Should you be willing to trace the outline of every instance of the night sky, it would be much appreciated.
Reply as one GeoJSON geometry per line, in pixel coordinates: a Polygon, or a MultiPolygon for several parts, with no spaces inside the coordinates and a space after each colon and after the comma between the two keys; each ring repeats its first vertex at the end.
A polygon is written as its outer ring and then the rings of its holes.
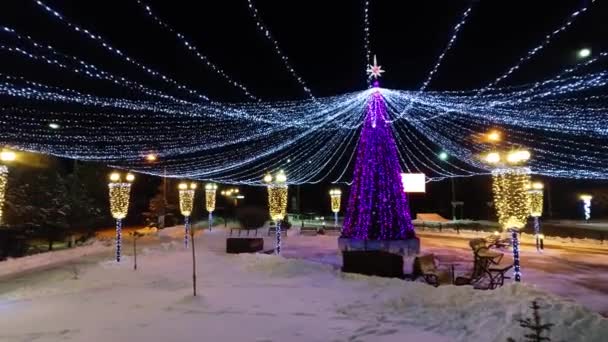
{"type": "MultiPolygon", "coordinates": [[[[255,1],[259,13],[295,69],[316,96],[329,96],[366,88],[362,1],[310,1],[255,1]]],[[[428,90],[459,90],[483,87],[504,72],[529,50],[541,42],[546,35],[561,25],[574,10],[591,1],[535,1],[488,0],[475,2],[473,12],[428,90]]],[[[216,64],[262,99],[270,100],[306,98],[302,88],[285,69],[272,46],[256,28],[245,0],[207,1],[173,1],[151,0],[146,2],[158,16],[182,33],[216,64]]],[[[134,0],[47,0],[47,4],[58,9],[71,21],[92,30],[132,57],[219,101],[245,101],[245,97],[193,57],[168,33],[157,26],[134,0]]],[[[378,55],[379,63],[387,70],[381,84],[386,88],[418,89],[450,37],[452,29],[471,1],[390,1],[372,0],[370,6],[370,39],[372,52],[378,55]]],[[[50,17],[31,0],[9,0],[1,3],[0,22],[68,54],[75,55],[115,73],[162,89],[162,84],[120,61],[50,17]]],[[[576,62],[576,52],[584,46],[597,52],[606,50],[608,31],[608,3],[597,1],[587,13],[582,14],[576,22],[547,48],[506,81],[503,85],[521,84],[545,78],[576,62]]],[[[0,51],[1,72],[64,87],[86,89],[111,96],[113,91],[102,85],[82,84],[78,79],[0,51]]],[[[465,200],[466,216],[483,217],[487,215],[484,203],[490,199],[488,178],[458,180],[459,198],[465,200]],[[479,192],[466,191],[477,187],[479,192]]],[[[565,216],[576,214],[576,190],[608,188],[605,182],[586,182],[553,180],[553,207],[565,216]]],[[[444,181],[430,186],[430,194],[413,197],[414,211],[441,210],[448,215],[449,183],[444,181]]],[[[302,187],[304,209],[315,210],[327,209],[325,204],[314,200],[321,192],[325,199],[328,185],[302,187]]]]}

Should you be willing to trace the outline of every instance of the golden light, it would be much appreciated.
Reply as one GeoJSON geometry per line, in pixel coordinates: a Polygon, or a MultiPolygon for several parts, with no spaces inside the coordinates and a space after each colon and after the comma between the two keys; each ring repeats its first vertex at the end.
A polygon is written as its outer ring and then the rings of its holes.
{"type": "Polygon", "coordinates": [[[193,209],[193,205],[195,193],[196,185],[195,183],[188,184],[183,182],[178,185],[179,193],[179,197],[180,211],[183,216],[188,217],[191,215],[193,209]]]}
{"type": "Polygon", "coordinates": [[[109,184],[109,189],[110,207],[111,213],[114,218],[118,220],[123,219],[127,216],[129,205],[130,193],[131,187],[131,183],[126,183],[114,182],[109,184]]]}
{"type": "Polygon", "coordinates": [[[109,177],[110,181],[115,182],[119,182],[121,177],[120,178],[120,174],[118,172],[115,172],[111,173],[109,177]]]}
{"type": "Polygon", "coordinates": [[[501,140],[501,134],[500,132],[496,130],[491,130],[493,131],[488,132],[486,136],[487,136],[487,140],[493,142],[497,142],[501,140]]]}
{"type": "Polygon", "coordinates": [[[272,175],[266,175],[263,180],[268,184],[267,189],[268,193],[269,209],[269,213],[272,220],[277,221],[283,220],[286,215],[287,204],[288,198],[288,185],[286,184],[287,178],[286,174],[282,170],[277,173],[275,177],[276,181],[275,183],[271,183],[272,179],[272,175]],[[267,181],[268,178],[271,181],[267,181]]]}
{"type": "Polygon", "coordinates": [[[155,154],[151,153],[150,153],[145,156],[146,161],[153,162],[157,160],[157,156],[155,154]]]}
{"type": "Polygon", "coordinates": [[[277,173],[276,178],[276,182],[279,183],[285,183],[287,180],[287,178],[283,170],[281,170],[277,173]]]}
{"type": "Polygon", "coordinates": [[[0,224],[2,221],[3,211],[3,207],[5,199],[5,196],[8,178],[8,169],[5,165],[0,165],[0,224]]]}
{"type": "Polygon", "coordinates": [[[585,201],[591,201],[593,197],[592,195],[587,194],[583,194],[579,196],[580,200],[585,201]]]}
{"type": "Polygon", "coordinates": [[[499,153],[497,152],[491,152],[487,154],[485,158],[485,161],[490,164],[496,164],[500,162],[501,158],[499,153]]]}
{"type": "Polygon", "coordinates": [[[126,181],[131,182],[133,182],[135,178],[135,176],[133,174],[129,173],[126,176],[126,181]]]}
{"type": "Polygon", "coordinates": [[[511,164],[515,164],[522,163],[530,159],[531,155],[529,151],[525,150],[516,150],[508,153],[507,158],[507,162],[511,164]]]}
{"type": "Polygon", "coordinates": [[[329,193],[331,198],[331,208],[332,212],[337,213],[340,211],[341,203],[341,190],[339,189],[331,189],[329,193]]]}
{"type": "Polygon", "coordinates": [[[215,210],[216,204],[216,195],[217,185],[213,183],[207,183],[205,186],[205,195],[206,210],[210,213],[211,213],[215,210]]]}
{"type": "Polygon", "coordinates": [[[0,160],[3,161],[7,162],[14,161],[16,158],[16,153],[12,151],[8,151],[7,150],[0,152],[0,160]]]}
{"type": "Polygon", "coordinates": [[[520,229],[524,227],[530,214],[530,205],[528,188],[530,181],[530,169],[523,167],[516,168],[498,169],[492,171],[493,182],[492,187],[495,207],[496,207],[499,224],[505,229],[514,228],[520,229]]]}
{"type": "Polygon", "coordinates": [[[268,174],[266,175],[265,175],[263,179],[265,183],[269,183],[272,182],[273,178],[272,175],[268,174]]]}
{"type": "Polygon", "coordinates": [[[226,195],[226,191],[222,190],[221,193],[221,195],[225,196],[226,195]]]}
{"type": "Polygon", "coordinates": [[[543,203],[544,199],[543,188],[543,184],[539,182],[534,182],[529,185],[528,189],[529,200],[530,216],[535,217],[541,217],[543,212],[543,203]]]}

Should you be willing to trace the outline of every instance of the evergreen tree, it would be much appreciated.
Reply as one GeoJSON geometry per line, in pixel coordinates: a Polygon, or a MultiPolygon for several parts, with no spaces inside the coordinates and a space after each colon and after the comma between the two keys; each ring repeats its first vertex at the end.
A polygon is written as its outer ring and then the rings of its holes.
{"type": "MultiPolygon", "coordinates": [[[[527,318],[518,320],[520,326],[531,331],[530,333],[524,335],[525,339],[526,337],[525,342],[536,342],[551,341],[551,338],[547,336],[542,336],[545,334],[549,335],[551,328],[555,325],[551,323],[546,323],[542,324],[540,315],[539,311],[540,307],[536,301],[532,301],[531,307],[533,311],[533,315],[531,318],[527,318]]],[[[506,340],[509,342],[515,342],[515,339],[509,338],[506,340]]]]}

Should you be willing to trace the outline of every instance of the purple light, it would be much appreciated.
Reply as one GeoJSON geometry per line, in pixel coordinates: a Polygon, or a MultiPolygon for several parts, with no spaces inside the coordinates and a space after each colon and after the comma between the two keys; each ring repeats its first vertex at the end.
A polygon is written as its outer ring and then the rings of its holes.
{"type": "Polygon", "coordinates": [[[349,200],[342,233],[343,237],[367,240],[402,240],[416,237],[412,223],[408,204],[401,180],[401,171],[398,159],[396,146],[392,132],[387,120],[387,112],[384,100],[379,92],[375,92],[370,99],[366,116],[357,150],[357,155],[353,179],[349,196],[349,200]]]}

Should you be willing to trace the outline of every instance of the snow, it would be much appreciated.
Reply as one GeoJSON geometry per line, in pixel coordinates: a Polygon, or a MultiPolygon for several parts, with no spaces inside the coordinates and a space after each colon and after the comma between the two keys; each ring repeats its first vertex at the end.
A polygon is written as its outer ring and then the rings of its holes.
{"type": "MultiPolygon", "coordinates": [[[[481,291],[466,287],[444,286],[435,288],[422,283],[341,273],[335,265],[341,264],[335,236],[308,237],[291,235],[284,241],[284,256],[259,254],[225,255],[225,230],[199,231],[196,237],[198,297],[192,297],[191,268],[191,251],[183,248],[183,226],[160,231],[156,243],[147,243],[138,254],[138,271],[132,271],[132,258],[127,254],[120,264],[111,260],[111,247],[104,247],[103,252],[76,259],[63,257],[69,263],[35,272],[16,275],[0,283],[0,341],[189,341],[414,341],[505,341],[508,336],[519,340],[525,333],[515,320],[530,315],[530,300],[539,300],[543,318],[556,325],[551,333],[554,340],[581,341],[604,341],[608,333],[608,320],[581,305],[527,284],[510,284],[494,291],[481,291]]],[[[24,270],[14,266],[18,259],[10,264],[0,263],[0,274],[9,274],[5,267],[24,270]]],[[[82,256],[86,253],[78,248],[49,254],[66,252],[82,256]]],[[[272,246],[271,239],[265,236],[266,249],[272,246]]],[[[428,246],[432,252],[442,252],[438,247],[428,246]]]]}

